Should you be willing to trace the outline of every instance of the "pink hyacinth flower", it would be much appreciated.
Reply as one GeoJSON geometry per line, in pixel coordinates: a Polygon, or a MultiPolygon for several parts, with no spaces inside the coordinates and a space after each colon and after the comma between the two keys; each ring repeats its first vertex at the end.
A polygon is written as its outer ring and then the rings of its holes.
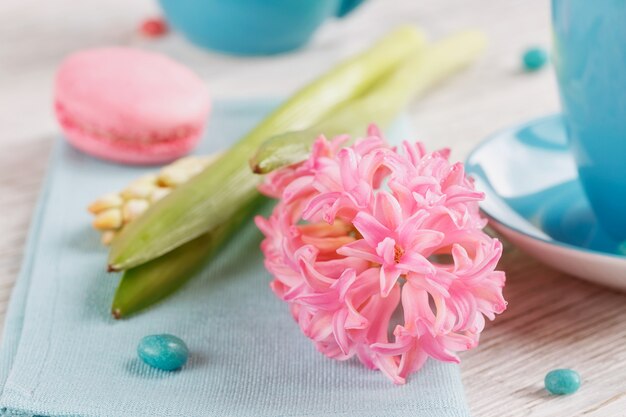
{"type": "Polygon", "coordinates": [[[269,174],[260,189],[265,194],[279,200],[270,218],[256,217],[256,223],[266,237],[261,246],[265,256],[265,265],[274,278],[270,286],[277,296],[287,302],[303,333],[313,341],[319,351],[332,358],[343,360],[356,356],[368,367],[380,370],[395,383],[402,384],[408,375],[421,367],[428,357],[447,362],[459,362],[457,352],[475,348],[487,318],[492,320],[507,307],[502,292],[505,281],[504,273],[495,269],[502,252],[501,243],[483,232],[486,221],[479,216],[478,202],[483,196],[465,175],[462,163],[449,164],[447,150],[427,153],[421,143],[403,143],[401,151],[388,145],[376,127],[371,126],[366,137],[345,148],[347,136],[330,140],[318,138],[308,160],[269,174]]]}

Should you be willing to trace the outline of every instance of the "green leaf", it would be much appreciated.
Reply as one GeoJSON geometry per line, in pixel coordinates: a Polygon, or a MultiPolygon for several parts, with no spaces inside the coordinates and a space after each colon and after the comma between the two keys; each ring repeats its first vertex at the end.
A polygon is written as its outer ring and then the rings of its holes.
{"type": "Polygon", "coordinates": [[[219,252],[236,233],[249,217],[269,200],[259,194],[253,203],[240,210],[226,223],[219,226],[211,232],[203,235],[181,246],[170,252],[151,261],[125,271],[114,296],[111,309],[112,314],[116,319],[123,318],[136,313],[166,298],[175,292],[187,282],[211,259],[216,256],[219,252]]]}
{"type": "Polygon", "coordinates": [[[125,227],[121,234],[113,240],[109,257],[109,270],[125,270],[152,260],[227,222],[240,208],[250,204],[258,194],[256,189],[260,179],[249,170],[248,161],[263,141],[272,136],[285,131],[305,129],[320,122],[345,102],[361,95],[408,56],[413,55],[424,44],[423,36],[412,27],[403,27],[386,36],[367,51],[339,65],[295,94],[221,157],[202,172],[158,202],[139,218],[125,227]]]}

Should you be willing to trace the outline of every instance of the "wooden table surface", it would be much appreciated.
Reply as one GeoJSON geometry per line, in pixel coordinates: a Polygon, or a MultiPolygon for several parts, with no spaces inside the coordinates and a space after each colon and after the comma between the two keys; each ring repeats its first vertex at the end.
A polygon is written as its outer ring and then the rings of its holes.
{"type": "MultiPolygon", "coordinates": [[[[490,37],[489,49],[477,65],[412,106],[410,112],[420,139],[432,147],[452,146],[454,159],[463,159],[469,150],[487,135],[505,126],[559,110],[553,75],[550,70],[528,75],[519,70],[520,53],[530,45],[550,46],[549,7],[548,0],[446,0],[428,1],[406,0],[373,0],[344,22],[331,21],[321,29],[309,47],[298,53],[270,58],[241,59],[204,52],[188,44],[177,34],[158,40],[144,40],[134,31],[139,21],[158,12],[155,4],[147,0],[95,0],[42,2],[37,0],[3,0],[0,5],[0,141],[3,151],[0,155],[0,319],[4,316],[13,283],[18,272],[27,228],[45,169],[47,156],[58,129],[51,114],[51,88],[55,68],[64,55],[82,47],[107,44],[127,44],[163,51],[196,69],[207,81],[215,98],[283,96],[348,54],[360,49],[395,25],[408,22],[421,26],[434,38],[465,28],[480,28],[490,37]]],[[[584,416],[607,417],[626,416],[626,296],[575,279],[541,265],[509,245],[500,265],[507,273],[506,297],[509,302],[508,310],[486,328],[478,348],[462,355],[462,372],[469,403],[475,417],[542,416],[584,416]],[[579,392],[569,397],[549,397],[542,388],[545,372],[558,367],[572,367],[581,373],[584,384],[579,392]]]]}

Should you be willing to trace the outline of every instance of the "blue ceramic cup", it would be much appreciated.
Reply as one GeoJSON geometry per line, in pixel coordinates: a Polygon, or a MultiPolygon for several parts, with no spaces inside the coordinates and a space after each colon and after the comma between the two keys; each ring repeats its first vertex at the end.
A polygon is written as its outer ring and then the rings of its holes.
{"type": "Polygon", "coordinates": [[[206,48],[239,55],[265,55],[285,52],[301,47],[308,41],[315,30],[330,16],[343,17],[365,0],[159,0],[168,22],[195,44],[206,48]]]}
{"type": "Polygon", "coordinates": [[[626,0],[552,0],[554,43],[554,60],[569,143],[577,164],[581,182],[599,222],[610,235],[619,240],[626,239],[626,0]]]}

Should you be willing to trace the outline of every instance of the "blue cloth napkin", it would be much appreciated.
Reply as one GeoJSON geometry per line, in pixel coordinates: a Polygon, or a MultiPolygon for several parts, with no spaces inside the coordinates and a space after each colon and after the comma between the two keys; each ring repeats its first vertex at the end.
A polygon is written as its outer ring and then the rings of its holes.
{"type": "MultiPolygon", "coordinates": [[[[84,207],[102,193],[117,190],[150,169],[127,167],[102,162],[75,151],[60,140],[55,147],[40,202],[33,220],[21,274],[14,291],[6,323],[0,355],[0,407],[3,415],[177,417],[210,416],[388,416],[469,417],[457,366],[430,361],[403,386],[395,386],[380,373],[366,369],[356,361],[336,362],[318,353],[292,319],[286,306],[267,287],[271,276],[264,270],[258,245],[262,236],[250,223],[226,250],[176,295],[152,309],[129,320],[114,321],[108,311],[119,276],[105,273],[106,250],[100,245],[97,233],[90,229],[90,217],[84,207]],[[149,368],[136,357],[136,345],[144,335],[171,332],[186,341],[191,351],[190,361],[182,370],[169,373],[149,368]]],[[[215,107],[208,132],[197,153],[206,154],[226,147],[257,123],[276,103],[275,101],[219,102],[215,107]]],[[[406,122],[397,124],[388,135],[394,140],[411,137],[406,122]]]]}

